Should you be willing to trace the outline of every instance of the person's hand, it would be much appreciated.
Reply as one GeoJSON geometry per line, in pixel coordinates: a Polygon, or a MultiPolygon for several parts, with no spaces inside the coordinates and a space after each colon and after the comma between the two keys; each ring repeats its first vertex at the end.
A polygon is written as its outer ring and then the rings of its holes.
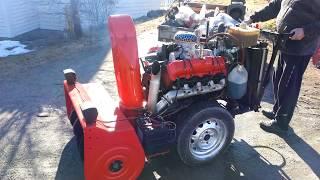
{"type": "Polygon", "coordinates": [[[303,28],[295,28],[297,29],[293,29],[290,33],[294,33],[295,34],[291,37],[289,38],[292,40],[301,40],[305,37],[304,30],[303,28]]]}

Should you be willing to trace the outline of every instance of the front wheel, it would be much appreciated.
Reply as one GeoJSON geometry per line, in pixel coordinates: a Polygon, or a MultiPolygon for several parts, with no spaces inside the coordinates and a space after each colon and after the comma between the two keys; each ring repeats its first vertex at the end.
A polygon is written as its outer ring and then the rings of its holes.
{"type": "Polygon", "coordinates": [[[207,163],[211,161],[221,154],[228,146],[231,142],[234,134],[234,121],[232,115],[226,110],[222,107],[216,103],[210,103],[204,102],[195,105],[191,107],[190,106],[191,110],[188,109],[189,112],[184,114],[182,119],[178,119],[178,129],[177,150],[179,155],[183,162],[189,165],[193,166],[207,163]]]}

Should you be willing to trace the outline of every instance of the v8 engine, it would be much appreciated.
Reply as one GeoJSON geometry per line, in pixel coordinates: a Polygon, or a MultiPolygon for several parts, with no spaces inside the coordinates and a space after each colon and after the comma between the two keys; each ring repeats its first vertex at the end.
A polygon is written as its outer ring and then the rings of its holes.
{"type": "Polygon", "coordinates": [[[225,78],[226,76],[226,68],[225,61],[223,57],[217,57],[209,56],[202,59],[178,60],[174,60],[169,62],[164,68],[162,72],[162,80],[164,87],[164,92],[166,92],[161,99],[156,105],[156,112],[160,112],[175,101],[187,98],[194,96],[206,94],[223,90],[225,86],[226,82],[225,78]]]}
{"type": "Polygon", "coordinates": [[[172,105],[191,98],[192,97],[198,98],[208,94],[215,94],[215,96],[219,96],[226,87],[226,80],[228,64],[231,61],[235,59],[232,53],[233,51],[237,52],[233,46],[228,49],[220,41],[225,41],[225,39],[219,39],[210,43],[217,44],[214,48],[203,45],[208,43],[201,38],[192,33],[178,32],[175,37],[175,43],[167,45],[164,45],[160,48],[152,48],[149,55],[145,59],[143,63],[145,71],[142,81],[148,101],[147,105],[150,112],[156,114],[169,111],[166,110],[172,105]]]}

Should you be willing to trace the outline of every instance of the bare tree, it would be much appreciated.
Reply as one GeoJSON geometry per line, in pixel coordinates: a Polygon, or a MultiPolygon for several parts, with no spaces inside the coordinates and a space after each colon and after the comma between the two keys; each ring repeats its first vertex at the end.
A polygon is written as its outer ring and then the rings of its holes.
{"type": "Polygon", "coordinates": [[[117,0],[45,0],[49,2],[49,7],[56,8],[54,7],[59,7],[58,4],[65,4],[64,10],[65,11],[56,15],[61,15],[65,16],[66,22],[65,29],[69,36],[78,38],[82,36],[82,31],[83,27],[80,25],[89,25],[89,27],[97,27],[105,24],[107,18],[115,7],[117,0]]]}
{"type": "Polygon", "coordinates": [[[70,37],[80,38],[82,35],[82,30],[80,22],[79,10],[79,6],[80,4],[79,0],[46,0],[48,4],[49,8],[50,8],[55,11],[57,11],[53,13],[58,16],[64,16],[66,22],[65,23],[65,30],[68,34],[69,38],[70,37]],[[61,4],[65,6],[62,8],[61,4]]]}
{"type": "Polygon", "coordinates": [[[71,6],[70,4],[71,14],[71,18],[73,22],[73,31],[77,39],[78,38],[82,36],[82,30],[80,20],[79,9],[79,5],[80,5],[78,0],[71,0],[71,6]]]}
{"type": "Polygon", "coordinates": [[[92,26],[99,26],[105,24],[106,22],[107,17],[109,16],[116,4],[116,0],[79,0],[80,2],[80,6],[81,12],[79,13],[84,13],[92,26]]]}

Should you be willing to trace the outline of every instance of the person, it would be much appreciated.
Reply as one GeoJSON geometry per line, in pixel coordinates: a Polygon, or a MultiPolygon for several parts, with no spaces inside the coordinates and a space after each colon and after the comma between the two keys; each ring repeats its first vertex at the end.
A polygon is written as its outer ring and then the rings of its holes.
{"type": "Polygon", "coordinates": [[[260,122],[260,126],[264,131],[274,133],[286,133],[293,115],[299,96],[303,75],[312,56],[316,50],[320,32],[320,0],[271,0],[267,6],[261,10],[254,13],[249,19],[245,20],[247,24],[258,22],[262,22],[276,18],[276,28],[279,33],[294,33],[281,49],[277,67],[273,76],[274,97],[275,103],[271,112],[263,111],[261,112],[271,120],[260,122]]]}

